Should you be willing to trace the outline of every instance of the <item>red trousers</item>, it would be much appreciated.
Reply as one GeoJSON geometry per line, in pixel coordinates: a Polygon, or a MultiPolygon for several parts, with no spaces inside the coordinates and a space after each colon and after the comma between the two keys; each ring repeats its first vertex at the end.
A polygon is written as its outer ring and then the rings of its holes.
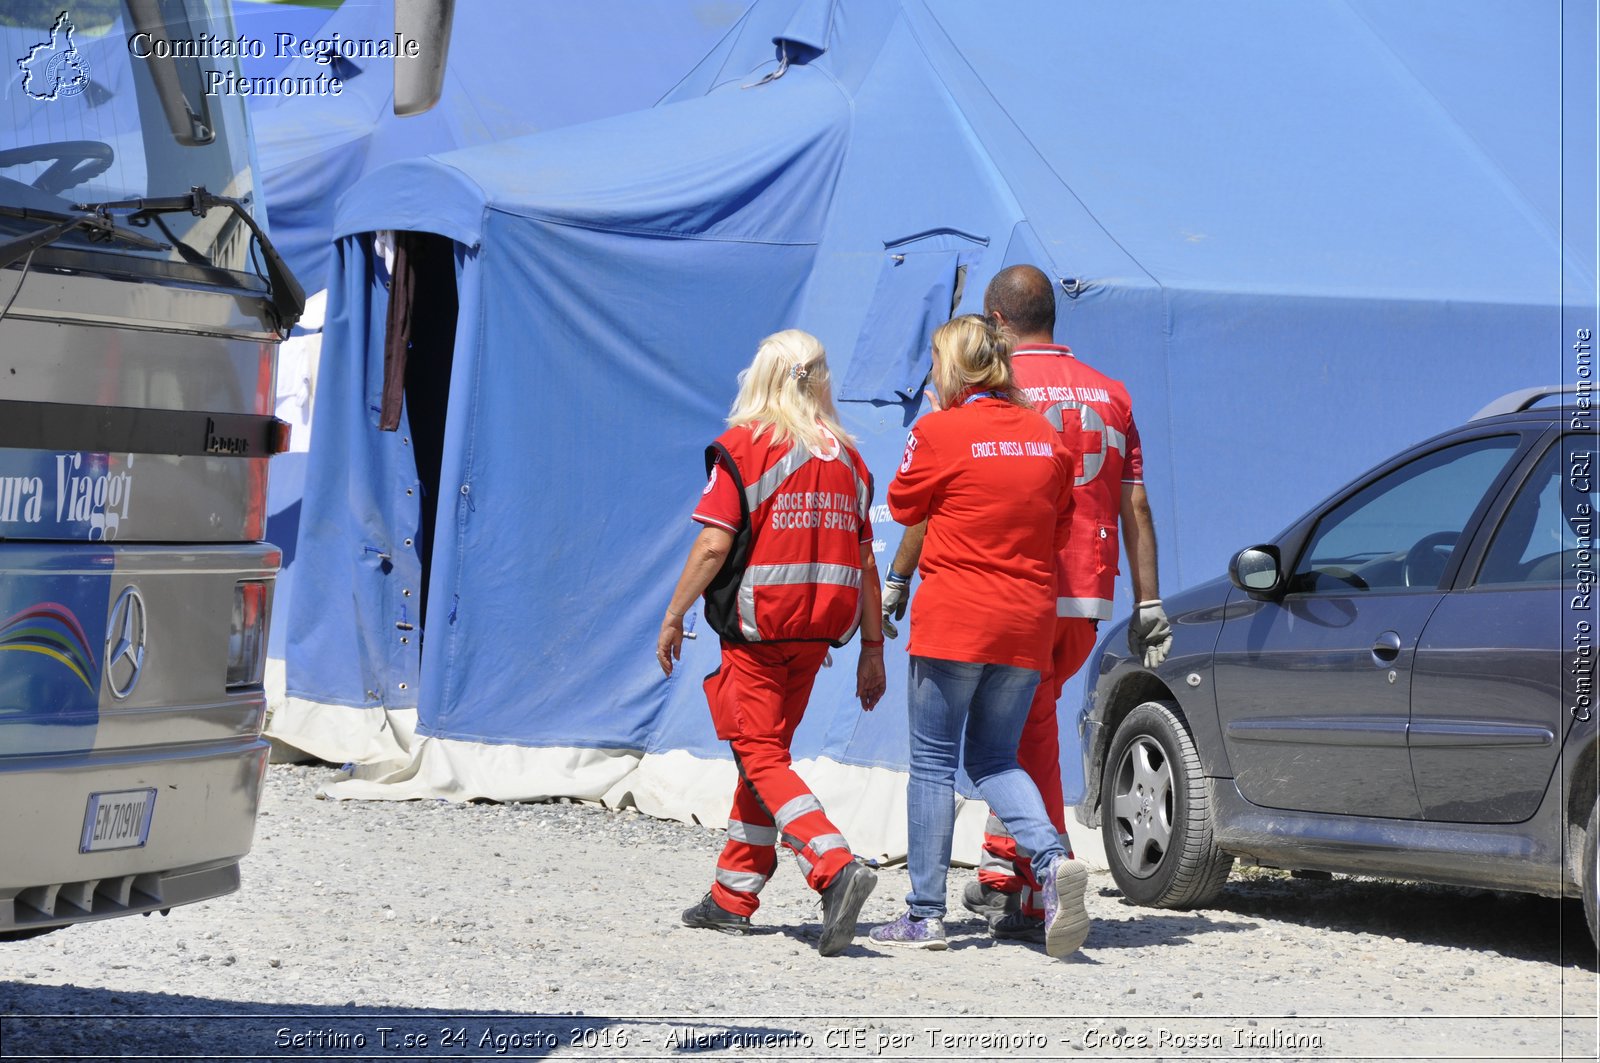
{"type": "MultiPolygon", "coordinates": [[[[1080,669],[1094,647],[1097,631],[1094,619],[1057,618],[1050,672],[1041,676],[1019,743],[1018,763],[1037,786],[1051,821],[1071,856],[1071,846],[1066,840],[1066,823],[1059,757],[1059,727],[1056,708],[1064,683],[1080,669]]],[[[1013,894],[1027,885],[1016,866],[1018,856],[1015,841],[999,820],[991,814],[986,826],[979,868],[979,881],[989,887],[1013,894]]]]}
{"type": "Polygon", "coordinates": [[[778,841],[793,851],[810,887],[820,892],[853,857],[844,836],[827,818],[820,802],[791,767],[790,743],[803,716],[816,675],[829,648],[826,643],[776,642],[747,644],[723,643],[721,666],[705,680],[704,688],[718,736],[730,742],[740,774],[729,818],[727,841],[718,859],[712,897],[721,908],[747,917],[759,907],[758,894],[776,869],[778,841]]]}

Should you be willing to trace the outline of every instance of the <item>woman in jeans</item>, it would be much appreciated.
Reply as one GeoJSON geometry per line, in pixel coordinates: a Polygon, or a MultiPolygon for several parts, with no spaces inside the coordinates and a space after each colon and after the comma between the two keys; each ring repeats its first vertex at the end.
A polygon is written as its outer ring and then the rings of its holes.
{"type": "Polygon", "coordinates": [[[923,584],[911,604],[909,692],[910,772],[908,795],[910,895],[905,915],[872,931],[870,939],[885,944],[934,949],[945,948],[946,881],[955,819],[954,777],[964,750],[966,770],[989,805],[1031,857],[1025,872],[1044,896],[1047,953],[1058,958],[1077,950],[1087,934],[1086,868],[1066,856],[1037,789],[1015,757],[1035,686],[1049,658],[1055,615],[1055,558],[1069,532],[1076,459],[1058,432],[1026,402],[1012,381],[1009,341],[995,323],[972,314],[941,325],[933,337],[934,410],[915,424],[887,500],[895,520],[908,526],[928,521],[919,567],[923,584]]]}

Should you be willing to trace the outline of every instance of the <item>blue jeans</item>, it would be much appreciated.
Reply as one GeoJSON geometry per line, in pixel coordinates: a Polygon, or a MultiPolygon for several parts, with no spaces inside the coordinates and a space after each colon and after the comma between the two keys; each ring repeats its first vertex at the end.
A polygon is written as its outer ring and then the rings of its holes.
{"type": "Polygon", "coordinates": [[[910,781],[908,787],[908,862],[912,890],[907,898],[912,916],[942,918],[946,911],[947,877],[955,818],[954,779],[963,748],[967,772],[995,815],[1007,825],[1020,847],[1032,854],[1034,869],[1042,876],[1047,867],[1065,854],[1036,786],[1017,763],[1017,747],[1040,673],[1006,665],[957,662],[912,656],[909,672],[910,781]]]}

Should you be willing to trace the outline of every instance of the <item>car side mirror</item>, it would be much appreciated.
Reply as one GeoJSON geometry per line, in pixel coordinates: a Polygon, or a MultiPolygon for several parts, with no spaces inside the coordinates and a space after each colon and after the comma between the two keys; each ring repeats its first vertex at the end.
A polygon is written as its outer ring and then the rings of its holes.
{"type": "Polygon", "coordinates": [[[1263,598],[1272,596],[1281,590],[1282,580],[1280,551],[1274,545],[1258,545],[1240,551],[1231,561],[1229,567],[1229,577],[1234,586],[1250,594],[1252,598],[1263,598]]]}

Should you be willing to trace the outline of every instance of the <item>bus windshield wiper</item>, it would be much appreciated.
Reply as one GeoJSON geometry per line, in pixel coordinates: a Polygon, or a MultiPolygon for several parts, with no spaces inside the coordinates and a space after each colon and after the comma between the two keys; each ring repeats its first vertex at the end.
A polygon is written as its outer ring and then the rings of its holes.
{"type": "Polygon", "coordinates": [[[79,208],[107,217],[111,211],[131,211],[127,221],[138,225],[164,214],[186,212],[204,218],[211,207],[226,207],[243,221],[255,238],[265,261],[269,299],[280,330],[286,336],[303,313],[305,302],[304,292],[285,261],[244,204],[240,200],[211,193],[203,186],[193,186],[187,195],[142,198],[75,205],[79,208]]]}
{"type": "Polygon", "coordinates": [[[0,216],[51,223],[37,231],[0,243],[0,269],[78,230],[85,230],[91,240],[115,240],[143,250],[165,251],[171,249],[169,245],[117,227],[111,218],[101,213],[90,211],[75,215],[25,208],[0,205],[0,216]]]}

